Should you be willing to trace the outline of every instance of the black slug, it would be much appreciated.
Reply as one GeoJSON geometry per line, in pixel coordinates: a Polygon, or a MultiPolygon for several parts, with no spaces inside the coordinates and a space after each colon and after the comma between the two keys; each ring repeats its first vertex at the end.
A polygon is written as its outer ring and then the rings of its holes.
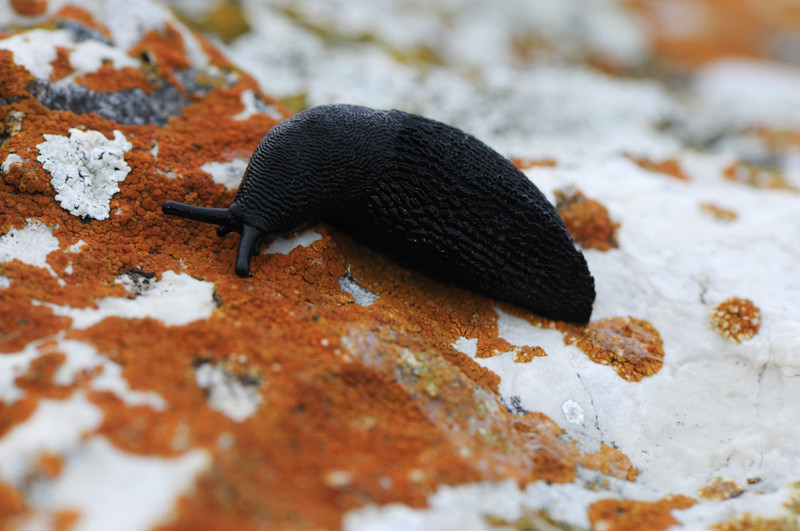
{"type": "Polygon", "coordinates": [[[512,302],[548,318],[584,324],[589,321],[595,296],[594,282],[582,253],[577,250],[556,210],[531,181],[508,160],[471,135],[440,122],[396,110],[385,111],[350,105],[331,105],[308,109],[276,125],[266,134],[252,156],[234,201],[228,208],[208,208],[167,201],[163,204],[163,213],[220,225],[216,232],[221,236],[233,231],[242,233],[235,269],[238,276],[248,276],[250,256],[258,253],[262,240],[274,238],[323,219],[369,245],[404,262],[493,297],[512,302]]]}

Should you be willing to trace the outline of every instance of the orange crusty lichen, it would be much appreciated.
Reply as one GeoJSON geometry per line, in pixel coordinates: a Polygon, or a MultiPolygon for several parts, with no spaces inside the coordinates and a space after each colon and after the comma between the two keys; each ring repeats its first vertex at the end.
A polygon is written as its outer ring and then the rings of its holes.
{"type": "Polygon", "coordinates": [[[674,19],[665,14],[662,3],[656,0],[633,0],[630,5],[638,9],[650,32],[649,36],[656,58],[673,66],[688,68],[696,68],[715,60],[733,57],[766,58],[781,59],[779,49],[774,46],[776,36],[796,34],[800,26],[800,10],[795,2],[761,2],[749,0],[687,0],[680,5],[693,20],[690,31],[674,31],[674,19]]]}
{"type": "Polygon", "coordinates": [[[588,517],[592,525],[592,529],[602,529],[606,531],[660,531],[679,523],[670,513],[675,509],[686,509],[697,503],[691,498],[678,495],[676,496],[668,496],[656,502],[629,500],[606,499],[595,502],[589,508],[588,517]]]}
{"type": "Polygon", "coordinates": [[[793,483],[790,487],[794,494],[784,505],[785,511],[783,515],[770,518],[766,518],[746,513],[742,514],[713,526],[710,528],[720,531],[796,531],[800,530],[800,487],[800,483],[793,483]]]}
{"type": "Polygon", "coordinates": [[[34,78],[25,68],[14,63],[13,54],[10,50],[0,49],[0,71],[3,75],[0,78],[0,98],[9,99],[22,94],[25,88],[34,78]]]}
{"type": "Polygon", "coordinates": [[[57,316],[47,307],[33,304],[30,298],[22,293],[8,292],[11,288],[7,288],[0,299],[0,353],[7,353],[20,351],[29,343],[37,339],[56,334],[60,330],[66,327],[69,322],[68,318],[57,316]]]}
{"type": "Polygon", "coordinates": [[[625,317],[610,317],[591,322],[585,326],[551,320],[529,313],[510,304],[499,301],[497,304],[503,312],[526,320],[535,327],[559,330],[563,335],[563,344],[576,346],[581,350],[594,362],[614,367],[618,375],[629,381],[637,382],[647,376],[651,376],[659,371],[663,364],[664,355],[663,342],[657,329],[647,321],[629,316],[625,317]]]}
{"type": "Polygon", "coordinates": [[[485,336],[478,339],[477,348],[475,357],[480,359],[494,357],[506,352],[509,352],[512,348],[511,344],[505,339],[497,337],[487,337],[485,336]]]}
{"type": "Polygon", "coordinates": [[[739,342],[750,339],[760,330],[760,310],[751,300],[736,297],[732,297],[720,303],[712,310],[710,322],[712,328],[725,338],[739,342]]]}
{"type": "Polygon", "coordinates": [[[680,180],[689,180],[688,176],[683,171],[677,159],[670,159],[656,162],[643,158],[630,156],[629,158],[642,168],[646,170],[664,174],[680,180]]]}
{"type": "Polygon", "coordinates": [[[127,67],[116,69],[110,64],[106,64],[101,66],[98,70],[75,78],[76,83],[84,85],[91,90],[102,92],[108,92],[138,88],[151,95],[155,86],[149,81],[144,72],[140,69],[131,67],[127,67]]]}
{"type": "Polygon", "coordinates": [[[172,24],[166,23],[163,32],[155,29],[149,31],[142,40],[128,52],[134,56],[145,55],[154,62],[157,69],[162,77],[168,77],[176,70],[182,70],[190,67],[191,63],[187,56],[183,39],[179,31],[172,24]]]}
{"type": "Polygon", "coordinates": [[[512,164],[519,169],[523,171],[529,169],[536,167],[553,167],[557,165],[557,160],[553,159],[511,159],[512,164]]]}
{"type": "Polygon", "coordinates": [[[59,399],[63,399],[69,397],[73,390],[72,386],[57,385],[53,381],[56,372],[66,360],[66,356],[63,353],[54,352],[44,354],[31,362],[27,372],[19,376],[15,380],[15,385],[20,389],[28,393],[41,397],[59,399]]]}
{"type": "Polygon", "coordinates": [[[516,363],[528,363],[532,361],[534,357],[542,357],[547,355],[543,348],[536,346],[529,346],[526,345],[522,346],[512,346],[511,350],[514,355],[513,361],[516,363]]]}
{"type": "Polygon", "coordinates": [[[47,9],[47,0],[11,0],[10,2],[12,7],[18,14],[30,17],[38,16],[44,14],[47,9]]]}
{"type": "Polygon", "coordinates": [[[701,203],[700,207],[703,211],[710,215],[717,220],[727,222],[733,221],[737,218],[737,214],[734,211],[720,207],[712,203],[701,203]]]}
{"type": "Polygon", "coordinates": [[[48,479],[52,479],[59,476],[63,470],[64,464],[64,460],[61,456],[47,452],[37,455],[34,466],[34,474],[48,479]]]}
{"type": "Polygon", "coordinates": [[[600,452],[587,454],[581,459],[580,463],[583,467],[591,469],[598,470],[605,475],[634,482],[638,475],[638,471],[632,464],[629,458],[619,450],[602,442],[600,452]]]}
{"type": "Polygon", "coordinates": [[[16,527],[14,524],[15,519],[27,513],[29,509],[25,496],[22,492],[11,485],[4,482],[0,482],[0,529],[12,529],[16,527]]]}
{"type": "Polygon", "coordinates": [[[629,381],[640,381],[643,377],[651,376],[659,371],[663,364],[664,355],[663,344],[659,333],[649,322],[628,316],[606,318],[592,322],[579,334],[568,335],[564,342],[573,343],[586,353],[594,362],[612,365],[620,376],[629,381]]]}
{"type": "Polygon", "coordinates": [[[743,491],[735,482],[717,477],[710,483],[699,490],[699,493],[702,498],[712,500],[724,500],[732,498],[742,494],[743,491]]]}
{"type": "Polygon", "coordinates": [[[564,190],[555,190],[556,206],[559,215],[565,223],[567,229],[574,240],[585,249],[593,248],[603,251],[607,251],[618,246],[616,238],[616,232],[619,227],[619,223],[611,221],[608,211],[605,206],[595,200],[586,198],[580,190],[572,188],[564,190]]]}
{"type": "MultiPolygon", "coordinates": [[[[252,90],[268,103],[251,78],[239,72],[230,86],[198,96],[164,127],[119,125],[97,115],[47,110],[24,90],[26,74],[0,51],[0,90],[10,92],[0,118],[14,112],[23,113],[22,128],[0,143],[0,161],[15,152],[26,161],[1,185],[0,234],[36,218],[52,229],[61,246],[46,258],[55,273],[16,261],[2,264],[2,273],[11,283],[0,294],[0,351],[15,352],[50,335],[89,343],[103,356],[118,364],[131,389],[157,392],[169,406],[161,410],[127,404],[112,393],[93,391],[88,386],[98,374],[89,370],[69,386],[55,385],[53,375],[62,359],[57,344],[39,348],[39,355],[16,383],[25,395],[12,405],[0,403],[0,435],[32,415],[40,398],[61,399],[81,390],[104,415],[96,431],[128,453],[172,456],[200,447],[211,454],[212,465],[180,502],[174,519],[164,529],[230,528],[253,529],[339,528],[345,511],[371,503],[400,502],[420,507],[440,485],[513,478],[521,484],[538,480],[566,483],[575,479],[580,453],[554,422],[541,413],[513,414],[498,400],[499,377],[451,346],[458,337],[477,338],[484,351],[512,347],[499,338],[494,301],[406,269],[323,223],[313,227],[323,238],[285,254],[260,255],[252,259],[253,278],[242,279],[233,275],[237,237],[218,238],[211,226],[163,216],[159,207],[167,198],[205,206],[227,206],[236,193],[215,182],[199,167],[208,162],[246,158],[277,119],[261,113],[241,122],[232,118],[241,111],[243,91],[252,90]],[[111,202],[112,216],[101,222],[73,217],[56,203],[45,174],[38,174],[37,147],[45,133],[63,135],[73,126],[96,130],[109,137],[118,128],[134,146],[124,157],[132,170],[111,202]],[[105,297],[135,297],[116,282],[121,275],[151,273],[158,279],[170,269],[214,284],[216,307],[210,318],[179,326],[168,326],[156,320],[109,317],[84,330],[72,329],[70,319],[55,315],[46,304],[89,309],[105,297]],[[213,363],[257,380],[261,407],[240,423],[212,408],[195,375],[198,363],[213,363]],[[365,308],[339,288],[338,278],[348,271],[380,299],[365,308]],[[80,241],[86,243],[75,253],[66,250],[80,241]]],[[[188,64],[180,33],[170,27],[164,32],[151,32],[133,50],[154,57],[162,79],[188,64]]],[[[101,76],[109,73],[107,90],[125,85],[124,77],[110,71],[86,80],[98,89],[101,76]]],[[[536,348],[520,347],[519,357],[531,356],[536,348]]]]}
{"type": "Polygon", "coordinates": [[[56,58],[50,62],[52,69],[50,76],[51,81],[57,81],[64,78],[72,73],[74,70],[70,61],[70,54],[71,50],[61,47],[56,47],[56,58]]]}
{"type": "Polygon", "coordinates": [[[797,190],[792,185],[788,183],[785,175],[781,169],[769,167],[763,167],[742,161],[737,161],[726,168],[723,173],[724,178],[730,181],[748,185],[756,188],[769,189],[797,190]]]}

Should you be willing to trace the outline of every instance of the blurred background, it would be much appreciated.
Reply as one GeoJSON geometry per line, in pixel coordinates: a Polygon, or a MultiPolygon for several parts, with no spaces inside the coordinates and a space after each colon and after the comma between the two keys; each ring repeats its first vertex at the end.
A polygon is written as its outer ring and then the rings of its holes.
{"type": "Polygon", "coordinates": [[[170,0],[170,5],[186,23],[213,36],[236,62],[256,77],[263,89],[293,111],[326,103],[355,103],[380,108],[398,108],[432,117],[466,129],[510,157],[557,158],[563,162],[624,152],[657,159],[671,158],[681,148],[730,150],[737,158],[762,166],[794,172],[800,111],[800,2],[794,0],[412,0],[221,0],[217,3],[195,0],[170,0]]]}

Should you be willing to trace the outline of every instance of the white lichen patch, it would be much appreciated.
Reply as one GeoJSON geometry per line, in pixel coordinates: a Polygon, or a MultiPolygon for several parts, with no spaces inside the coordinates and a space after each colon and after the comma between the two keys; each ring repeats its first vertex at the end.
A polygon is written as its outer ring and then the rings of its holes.
{"type": "Polygon", "coordinates": [[[88,400],[84,393],[79,391],[73,394],[69,399],[61,401],[46,399],[41,399],[35,412],[24,422],[16,425],[0,439],[0,479],[11,484],[18,484],[24,481],[25,475],[35,456],[42,452],[54,454],[62,454],[72,451],[79,446],[82,435],[99,427],[102,420],[102,414],[99,408],[88,400]]]}
{"type": "Polygon", "coordinates": [[[111,392],[129,406],[148,406],[155,410],[163,410],[167,407],[164,398],[159,394],[153,391],[139,391],[131,389],[129,383],[122,375],[122,367],[101,354],[90,344],[73,340],[60,340],[57,346],[58,350],[66,355],[65,361],[54,375],[53,382],[58,385],[71,385],[82,372],[91,371],[100,368],[99,374],[93,378],[89,385],[90,390],[111,392]]]}
{"type": "Polygon", "coordinates": [[[72,327],[79,329],[87,328],[110,316],[116,316],[131,319],[142,319],[148,317],[157,319],[168,325],[183,325],[196,320],[209,318],[215,306],[213,295],[213,283],[197,280],[186,274],[177,274],[171,271],[166,271],[159,282],[152,283],[151,287],[134,299],[127,298],[107,297],[97,301],[97,308],[78,309],[66,306],[46,304],[55,314],[67,316],[72,319],[72,327]]]}
{"type": "Polygon", "coordinates": [[[202,165],[200,169],[209,174],[214,182],[222,184],[229,190],[234,190],[238,188],[242,180],[243,174],[249,162],[244,159],[236,158],[229,162],[209,162],[202,165]]]}
{"type": "Polygon", "coordinates": [[[34,29],[0,40],[0,49],[6,49],[13,53],[15,63],[25,68],[35,77],[45,79],[49,77],[53,70],[52,62],[57,58],[57,48],[70,49],[74,41],[69,31],[65,30],[54,30],[34,29]]]}
{"type": "Polygon", "coordinates": [[[38,160],[51,175],[51,184],[57,192],[56,200],[74,216],[89,217],[99,220],[108,219],[110,211],[110,200],[119,190],[118,183],[123,181],[131,170],[123,155],[133,147],[121,132],[114,130],[114,140],[108,140],[102,133],[93,130],[83,131],[73,128],[69,138],[58,135],[44,135],[46,141],[36,146],[40,152],[38,160]]]}
{"type": "Polygon", "coordinates": [[[467,338],[461,335],[453,344],[452,342],[452,347],[458,351],[468,355],[474,358],[477,354],[478,338],[467,338]]]}
{"type": "Polygon", "coordinates": [[[65,252],[70,253],[80,253],[83,248],[87,246],[88,246],[88,244],[82,240],[78,240],[78,242],[77,242],[66,249],[65,252]]]}
{"type": "Polygon", "coordinates": [[[561,408],[566,421],[572,424],[582,424],[584,421],[584,411],[580,404],[572,399],[568,399],[562,404],[561,408]]]}
{"type": "Polygon", "coordinates": [[[90,373],[97,373],[88,384],[89,390],[111,392],[129,406],[147,405],[156,410],[166,409],[166,401],[157,392],[132,390],[122,375],[122,367],[99,353],[93,346],[80,341],[59,339],[57,343],[45,346],[36,342],[29,344],[21,351],[14,353],[7,353],[0,357],[0,401],[10,405],[23,397],[25,392],[16,385],[16,379],[29,371],[33,361],[41,356],[53,353],[63,353],[65,358],[53,377],[53,384],[60,386],[69,386],[74,384],[76,380],[90,373]]]}
{"type": "Polygon", "coordinates": [[[35,344],[29,344],[21,351],[14,353],[6,353],[0,356],[0,402],[7,404],[11,404],[17,401],[23,396],[23,392],[16,386],[15,382],[16,378],[24,374],[28,369],[32,360],[41,355],[35,344]]]}
{"type": "Polygon", "coordinates": [[[255,91],[248,89],[241,93],[241,99],[244,109],[232,117],[237,121],[243,121],[257,114],[265,114],[273,119],[278,120],[283,117],[274,105],[265,104],[259,100],[255,91]]]}
{"type": "Polygon", "coordinates": [[[0,167],[3,173],[7,173],[10,169],[12,165],[19,164],[26,161],[22,157],[15,153],[10,153],[0,167]]]}
{"type": "Polygon", "coordinates": [[[339,278],[339,285],[341,290],[351,294],[354,298],[356,303],[362,306],[369,306],[375,302],[379,297],[379,296],[360,285],[354,277],[353,278],[348,270],[346,273],[339,278]]]}
{"type": "Polygon", "coordinates": [[[73,71],[60,83],[68,83],[77,76],[96,71],[105,64],[110,64],[116,68],[129,67],[138,67],[139,63],[123,50],[98,41],[89,39],[77,41],[69,30],[54,30],[34,29],[0,40],[0,49],[10,50],[14,55],[15,63],[26,68],[34,76],[41,79],[48,79],[53,70],[53,63],[57,56],[57,48],[69,51],[69,61],[73,71]]]}
{"type": "Polygon", "coordinates": [[[281,237],[275,238],[263,252],[263,254],[288,254],[295,248],[300,246],[307,247],[316,241],[322,239],[322,235],[313,230],[306,230],[293,237],[281,237]]]}
{"type": "Polygon", "coordinates": [[[9,262],[15,259],[30,265],[47,269],[52,275],[57,276],[46,260],[48,253],[59,249],[59,240],[52,234],[54,229],[35,219],[28,219],[24,228],[20,230],[13,228],[4,235],[0,236],[0,263],[9,262]]]}
{"type": "Polygon", "coordinates": [[[49,513],[67,509],[76,510],[80,516],[74,528],[85,530],[100,530],[135,531],[154,528],[168,521],[180,496],[192,488],[198,475],[209,468],[211,459],[207,451],[195,449],[173,458],[137,455],[120,450],[104,437],[94,435],[83,442],[65,457],[64,471],[51,482],[34,485],[32,497],[34,508],[38,510],[24,529],[49,529],[53,526],[41,525],[49,513]]]}
{"type": "Polygon", "coordinates": [[[246,376],[239,376],[218,365],[206,362],[198,365],[195,371],[195,379],[198,386],[207,391],[209,407],[238,422],[242,422],[254,414],[257,410],[261,402],[261,397],[258,391],[260,384],[259,380],[246,376]]]}

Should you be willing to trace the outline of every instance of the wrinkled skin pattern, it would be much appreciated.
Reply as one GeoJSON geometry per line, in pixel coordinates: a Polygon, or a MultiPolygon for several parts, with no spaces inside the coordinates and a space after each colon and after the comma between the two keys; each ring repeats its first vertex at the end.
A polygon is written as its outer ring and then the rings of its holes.
{"type": "Polygon", "coordinates": [[[502,156],[471,135],[442,123],[396,110],[385,111],[347,105],[329,105],[306,110],[275,126],[262,140],[251,159],[235,199],[228,208],[205,208],[168,201],[162,206],[165,213],[219,225],[218,235],[236,232],[242,234],[235,270],[239,276],[250,276],[250,257],[258,252],[261,242],[293,231],[322,219],[349,233],[366,244],[409,265],[490,296],[509,301],[548,318],[583,324],[589,321],[595,296],[594,282],[582,253],[577,250],[556,210],[530,180],[502,156]]]}

